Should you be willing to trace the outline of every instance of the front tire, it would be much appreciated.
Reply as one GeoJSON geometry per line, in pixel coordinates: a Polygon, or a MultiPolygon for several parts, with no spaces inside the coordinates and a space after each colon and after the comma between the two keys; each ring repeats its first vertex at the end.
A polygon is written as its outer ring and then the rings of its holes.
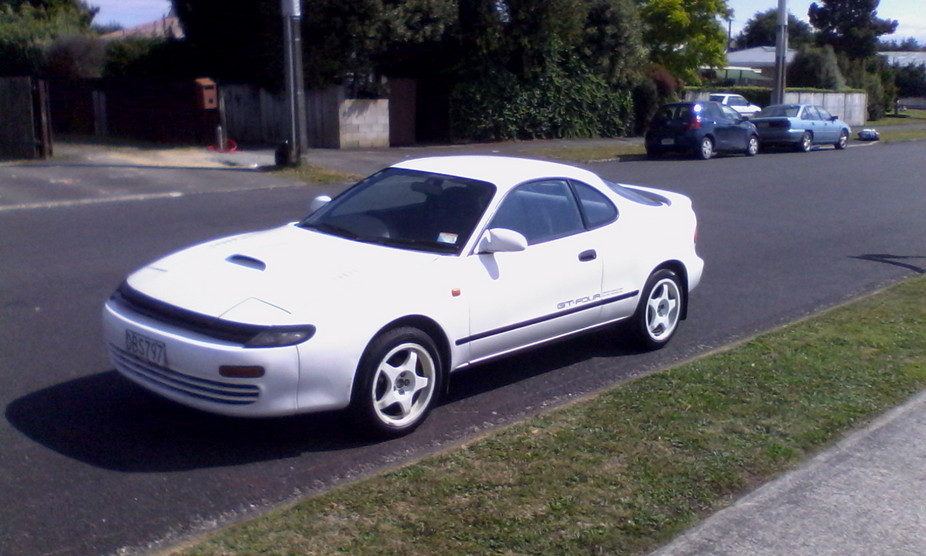
{"type": "Polygon", "coordinates": [[[648,350],[654,350],[659,349],[666,345],[675,333],[682,316],[685,302],[682,281],[676,273],[667,269],[662,269],[651,275],[644,289],[637,310],[633,317],[632,329],[635,341],[641,347],[648,350]]]}
{"type": "Polygon", "coordinates": [[[443,379],[441,361],[435,344],[427,334],[415,328],[405,327],[390,330],[376,337],[369,345],[360,362],[352,396],[351,409],[355,423],[363,434],[376,438],[395,438],[410,433],[424,421],[436,402],[443,379]]]}
{"type": "Polygon", "coordinates": [[[842,130],[839,137],[838,141],[834,145],[837,150],[841,150],[846,149],[848,142],[848,136],[849,138],[848,131],[842,130]]]}
{"type": "Polygon", "coordinates": [[[756,156],[759,151],[759,138],[755,135],[750,135],[747,141],[747,147],[745,151],[745,156],[756,156]]]}

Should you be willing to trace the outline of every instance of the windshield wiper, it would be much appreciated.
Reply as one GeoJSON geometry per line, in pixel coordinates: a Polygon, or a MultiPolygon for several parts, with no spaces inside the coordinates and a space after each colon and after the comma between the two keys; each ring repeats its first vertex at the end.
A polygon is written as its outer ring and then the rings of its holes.
{"type": "Polygon", "coordinates": [[[326,223],[317,223],[301,222],[298,226],[307,229],[313,229],[328,234],[355,240],[360,240],[362,239],[360,235],[348,229],[326,223]]]}
{"type": "Polygon", "coordinates": [[[417,250],[422,250],[430,252],[439,252],[454,253],[458,250],[458,246],[445,243],[442,243],[431,240],[427,240],[408,238],[376,238],[374,242],[399,247],[408,247],[417,250]]]}

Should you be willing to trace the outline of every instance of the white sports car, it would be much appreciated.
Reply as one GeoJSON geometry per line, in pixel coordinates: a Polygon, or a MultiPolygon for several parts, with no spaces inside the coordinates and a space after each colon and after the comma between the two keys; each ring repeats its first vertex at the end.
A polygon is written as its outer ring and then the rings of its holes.
{"type": "Polygon", "coordinates": [[[178,251],[133,272],[104,305],[103,329],[111,360],[120,373],[151,391],[186,405],[220,414],[260,417],[349,408],[361,432],[388,438],[408,433],[424,420],[448,382],[448,373],[502,355],[579,332],[631,319],[623,329],[649,350],[666,345],[686,315],[688,294],[700,281],[703,263],[696,252],[696,218],[688,198],[676,193],[611,183],[588,171],[556,163],[504,157],[452,156],[404,161],[364,179],[334,199],[318,198],[306,219],[273,229],[224,238],[178,251]]]}

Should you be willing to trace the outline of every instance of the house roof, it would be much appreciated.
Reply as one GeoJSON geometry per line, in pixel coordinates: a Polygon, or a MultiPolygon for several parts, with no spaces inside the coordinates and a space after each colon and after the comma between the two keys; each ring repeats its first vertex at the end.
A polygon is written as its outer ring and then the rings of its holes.
{"type": "MultiPolygon", "coordinates": [[[[733,66],[756,68],[766,68],[775,66],[776,47],[772,46],[762,46],[741,50],[728,52],[727,57],[728,65],[733,66]]],[[[786,55],[786,63],[790,64],[796,54],[796,50],[792,49],[788,49],[786,55]]]]}
{"type": "Polygon", "coordinates": [[[889,63],[893,65],[895,64],[901,66],[926,64],[926,52],[922,51],[886,51],[884,52],[879,52],[879,55],[886,57],[889,63]]]}
{"type": "Polygon", "coordinates": [[[182,27],[178,18],[168,15],[158,20],[140,25],[106,34],[100,37],[104,40],[113,40],[129,38],[167,38],[180,39],[184,37],[184,33],[182,27]]]}

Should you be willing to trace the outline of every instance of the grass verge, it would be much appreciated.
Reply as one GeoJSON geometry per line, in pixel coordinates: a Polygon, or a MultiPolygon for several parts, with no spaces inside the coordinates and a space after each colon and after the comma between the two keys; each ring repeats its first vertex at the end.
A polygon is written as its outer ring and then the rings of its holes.
{"type": "Polygon", "coordinates": [[[593,398],[477,439],[462,447],[331,491],[223,530],[199,542],[168,552],[185,555],[315,554],[644,554],[743,493],[781,473],[926,386],[926,278],[919,278],[690,363],[626,383],[593,398]]]}
{"type": "Polygon", "coordinates": [[[525,150],[523,155],[533,157],[542,157],[581,163],[597,162],[615,160],[625,160],[645,157],[645,150],[642,142],[633,142],[619,143],[615,142],[615,144],[603,145],[562,146],[546,148],[525,150]]]}
{"type": "Polygon", "coordinates": [[[865,126],[867,127],[918,124],[926,123],[926,110],[908,110],[898,114],[888,113],[883,118],[866,122],[865,126]]]}
{"type": "Polygon", "coordinates": [[[306,183],[315,185],[337,183],[352,183],[360,180],[362,176],[355,175],[327,169],[304,163],[297,167],[274,170],[273,171],[280,174],[306,183]]]}

